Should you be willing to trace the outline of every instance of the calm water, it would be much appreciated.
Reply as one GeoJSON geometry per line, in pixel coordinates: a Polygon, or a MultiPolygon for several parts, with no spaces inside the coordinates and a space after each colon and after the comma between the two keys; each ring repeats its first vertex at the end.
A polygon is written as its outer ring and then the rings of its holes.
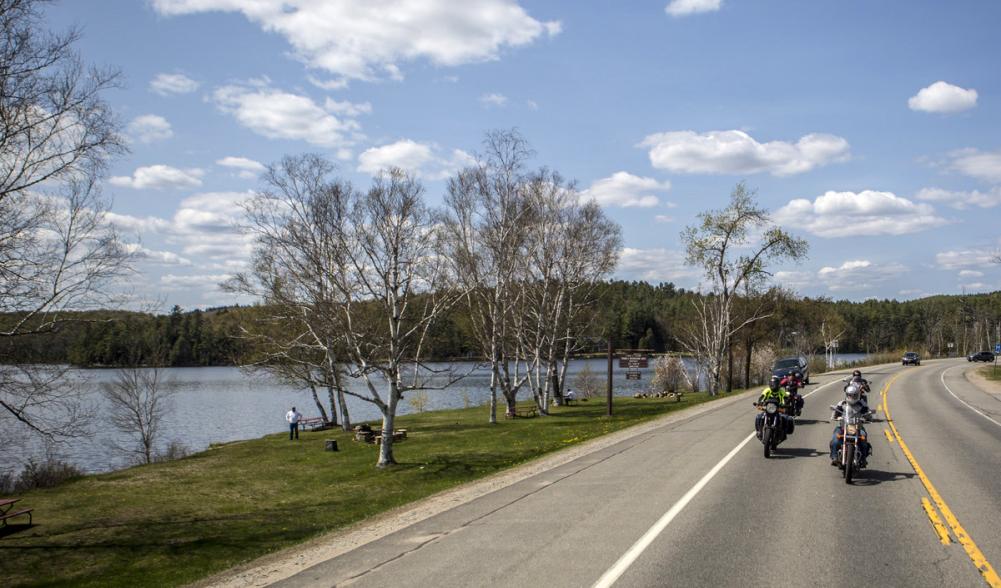
{"type": "MultiPolygon", "coordinates": [[[[252,375],[233,367],[171,368],[162,370],[164,386],[174,391],[162,429],[162,444],[178,441],[193,452],[201,451],[211,444],[253,438],[288,430],[283,416],[293,404],[307,417],[320,416],[309,391],[297,389],[264,375],[252,375]]],[[[78,370],[73,372],[86,396],[98,409],[98,418],[91,436],[55,448],[59,457],[89,472],[109,471],[129,465],[128,459],[115,445],[127,444],[127,439],[100,418],[104,404],[100,392],[102,385],[113,380],[116,370],[78,370]]],[[[489,401],[489,370],[480,367],[459,382],[443,390],[427,390],[427,410],[486,405],[489,401]]],[[[653,369],[641,369],[641,380],[625,380],[625,372],[616,362],[614,373],[615,395],[628,396],[648,388],[653,369]]],[[[607,359],[574,360],[569,367],[569,386],[576,389],[577,375],[586,365],[592,371],[600,390],[604,389],[607,359]]],[[[373,405],[349,396],[348,404],[353,422],[378,419],[382,416],[373,405]]],[[[408,414],[416,411],[408,401],[415,393],[406,394],[398,414],[408,414]]],[[[33,447],[26,455],[44,456],[44,447],[33,447]]],[[[849,361],[861,358],[863,354],[844,354],[838,360],[849,361]]],[[[351,382],[351,390],[363,392],[361,382],[351,382]]],[[[529,398],[529,392],[523,387],[519,399],[529,398]]],[[[468,371],[472,365],[460,366],[468,371]]],[[[325,394],[320,398],[326,404],[325,394]]]]}

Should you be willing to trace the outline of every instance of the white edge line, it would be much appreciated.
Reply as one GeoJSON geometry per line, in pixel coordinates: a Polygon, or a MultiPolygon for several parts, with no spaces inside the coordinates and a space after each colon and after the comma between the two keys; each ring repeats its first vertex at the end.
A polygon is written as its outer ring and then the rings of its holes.
{"type": "Polygon", "coordinates": [[[996,425],[1001,426],[1001,423],[971,405],[957,396],[945,382],[944,377],[947,372],[957,367],[962,367],[962,363],[960,366],[953,366],[948,368],[941,373],[940,378],[941,381],[946,390],[955,398],[971,410],[990,421],[996,425]]]}
{"type": "MultiPolygon", "coordinates": [[[[614,565],[610,568],[594,583],[592,588],[610,588],[657,537],[687,505],[727,464],[749,441],[755,437],[755,432],[752,432],[734,448],[706,474],[687,492],[638,540],[619,559],[614,565]]],[[[819,387],[808,394],[802,395],[805,398],[819,391],[825,387],[841,380],[835,379],[819,387]]]]}

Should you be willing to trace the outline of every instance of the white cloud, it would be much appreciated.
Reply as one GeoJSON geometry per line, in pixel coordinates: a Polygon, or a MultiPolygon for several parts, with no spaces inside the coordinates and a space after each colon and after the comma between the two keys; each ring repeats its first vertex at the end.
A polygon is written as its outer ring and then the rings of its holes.
{"type": "Polygon", "coordinates": [[[616,271],[616,275],[624,279],[635,280],[644,280],[650,282],[677,282],[681,280],[693,281],[700,274],[696,269],[685,264],[685,256],[683,252],[660,248],[654,249],[640,249],[625,247],[620,253],[619,260],[616,271]]]}
{"type": "Polygon", "coordinates": [[[165,165],[156,165],[140,167],[135,170],[132,176],[114,176],[109,180],[112,185],[137,189],[152,189],[191,188],[200,186],[202,182],[200,178],[204,175],[204,171],[198,168],[180,169],[165,165]]]}
{"type": "Polygon", "coordinates": [[[994,289],[991,285],[983,282],[971,282],[969,283],[960,283],[959,286],[962,289],[966,291],[989,291],[994,289]]]}
{"type": "Polygon", "coordinates": [[[167,251],[152,250],[135,243],[125,245],[125,250],[138,260],[159,265],[170,266],[188,266],[192,264],[190,260],[180,256],[175,253],[167,251]]]}
{"type": "Polygon", "coordinates": [[[909,108],[916,111],[939,113],[954,113],[973,108],[976,104],[978,97],[977,91],[973,89],[965,89],[942,81],[938,81],[922,89],[908,100],[909,108]]]}
{"type": "Polygon", "coordinates": [[[260,135],[273,139],[303,140],[314,145],[332,148],[351,146],[360,136],[358,123],[350,118],[339,118],[324,106],[320,106],[307,96],[292,93],[270,87],[267,80],[256,80],[244,85],[229,85],[218,88],[213,92],[212,99],[220,110],[233,116],[242,125],[260,135]]]}
{"type": "Polygon", "coordinates": [[[495,107],[500,108],[505,106],[508,102],[508,98],[502,94],[496,93],[489,93],[480,96],[479,100],[484,107],[495,107]]]}
{"type": "Polygon", "coordinates": [[[473,164],[474,160],[467,152],[457,149],[453,150],[451,156],[446,157],[439,155],[437,145],[420,143],[407,139],[402,139],[393,143],[367,149],[359,155],[359,165],[357,170],[374,176],[391,167],[398,167],[431,180],[443,179],[452,175],[460,169],[473,164]]]}
{"type": "Polygon", "coordinates": [[[942,225],[949,222],[935,214],[934,208],[927,204],[918,204],[889,192],[867,190],[858,193],[828,191],[811,202],[806,199],[795,199],[777,211],[774,216],[777,221],[790,227],[801,228],[813,234],[826,238],[874,235],[899,235],[917,232],[942,225]]]}
{"type": "Polygon", "coordinates": [[[820,269],[817,273],[818,278],[832,291],[856,291],[869,289],[876,284],[890,281],[907,272],[908,268],[899,263],[877,264],[873,263],[868,260],[850,260],[837,267],[826,266],[820,269]]]}
{"type": "Polygon", "coordinates": [[[669,223],[674,222],[674,218],[666,215],[656,215],[654,218],[655,222],[660,223],[669,223]]]}
{"type": "Polygon", "coordinates": [[[977,179],[995,183],[1001,183],[1001,150],[993,152],[981,152],[976,149],[971,148],[956,151],[950,154],[952,160],[949,166],[952,170],[977,179]]]}
{"type": "Polygon", "coordinates": [[[339,90],[347,88],[350,81],[345,78],[339,78],[327,80],[323,80],[311,75],[306,78],[311,84],[321,89],[329,91],[339,90]]]}
{"type": "Polygon", "coordinates": [[[239,177],[246,179],[253,179],[258,177],[266,168],[263,164],[254,160],[248,158],[232,156],[228,156],[216,161],[217,165],[238,170],[239,177]]]}
{"type": "Polygon", "coordinates": [[[184,94],[196,91],[199,87],[199,83],[183,74],[177,73],[172,74],[160,73],[150,82],[149,87],[151,91],[162,96],[166,96],[172,94],[184,94]]]}
{"type": "Polygon", "coordinates": [[[165,140],[173,137],[173,133],[170,123],[164,118],[158,115],[150,114],[139,116],[132,120],[127,127],[127,132],[136,140],[142,143],[150,143],[156,141],[165,140]]]}
{"type": "Polygon", "coordinates": [[[559,22],[541,22],[529,16],[517,2],[512,0],[467,0],[460,2],[445,0],[390,0],[378,2],[328,2],[313,0],[152,0],[153,7],[162,15],[172,16],[214,11],[239,12],[266,31],[279,33],[292,45],[294,54],[311,68],[323,70],[341,77],[366,80],[401,77],[399,64],[426,59],[437,65],[451,66],[498,59],[503,48],[527,45],[544,35],[555,36],[562,30],[559,22]]]}
{"type": "Polygon", "coordinates": [[[595,200],[602,206],[637,207],[651,207],[656,206],[660,203],[659,198],[649,192],[661,192],[669,190],[672,185],[667,181],[660,182],[652,178],[636,176],[624,171],[615,172],[612,176],[594,181],[588,189],[582,192],[582,197],[595,200]]]}
{"type": "Polygon", "coordinates": [[[665,8],[666,13],[674,17],[679,17],[699,13],[719,11],[721,4],[721,0],[672,0],[665,8]]]}
{"type": "Polygon", "coordinates": [[[850,156],[849,143],[844,139],[835,135],[813,133],[804,136],[795,143],[776,141],[760,143],[742,130],[712,131],[701,134],[691,131],[678,131],[658,133],[647,136],[638,146],[650,148],[649,155],[651,163],[655,168],[681,173],[706,174],[750,174],[766,172],[778,176],[784,176],[807,172],[816,167],[847,160],[850,156]]]}
{"type": "Polygon", "coordinates": [[[206,274],[184,275],[166,274],[160,277],[160,284],[167,290],[177,290],[198,288],[199,289],[218,290],[218,285],[223,282],[232,278],[232,274],[206,274]]]}
{"type": "Polygon", "coordinates": [[[971,270],[961,270],[958,275],[962,278],[972,278],[970,277],[978,278],[984,276],[984,272],[971,270]]]}
{"type": "Polygon", "coordinates": [[[809,287],[816,281],[814,275],[809,272],[801,271],[776,271],[773,277],[775,284],[781,287],[797,290],[809,287]]]}
{"type": "Polygon", "coordinates": [[[149,216],[147,217],[139,217],[111,212],[105,212],[105,221],[121,231],[133,232],[139,234],[150,232],[162,232],[170,229],[170,222],[162,218],[149,216]]]}
{"type": "Polygon", "coordinates": [[[529,109],[533,111],[538,111],[539,107],[538,103],[533,100],[528,99],[530,100],[526,100],[526,105],[529,109]]]}
{"type": "Polygon", "coordinates": [[[960,270],[966,268],[976,268],[989,267],[992,262],[992,252],[985,249],[964,249],[960,250],[953,250],[937,253],[935,257],[936,264],[940,269],[949,270],[960,270]]]}
{"type": "Polygon", "coordinates": [[[373,111],[370,102],[357,103],[353,103],[349,101],[342,101],[340,102],[328,97],[325,101],[324,107],[330,112],[350,117],[356,117],[362,114],[369,114],[373,111]]]}
{"type": "Polygon", "coordinates": [[[943,203],[957,209],[965,209],[972,206],[983,208],[991,208],[1001,205],[1001,186],[997,186],[984,193],[978,190],[968,191],[951,191],[938,188],[925,188],[916,193],[916,198],[920,200],[943,203]]]}

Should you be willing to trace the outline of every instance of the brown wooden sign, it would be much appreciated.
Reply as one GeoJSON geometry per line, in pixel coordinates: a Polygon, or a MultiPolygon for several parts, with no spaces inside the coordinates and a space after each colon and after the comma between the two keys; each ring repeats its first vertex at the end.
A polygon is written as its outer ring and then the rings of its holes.
{"type": "Polygon", "coordinates": [[[641,378],[641,372],[635,371],[629,371],[631,372],[626,372],[626,379],[629,380],[640,380],[641,378]]]}
{"type": "Polygon", "coordinates": [[[624,356],[619,358],[619,367],[628,369],[647,368],[648,366],[648,359],[646,356],[632,355],[630,356],[624,356]]]}

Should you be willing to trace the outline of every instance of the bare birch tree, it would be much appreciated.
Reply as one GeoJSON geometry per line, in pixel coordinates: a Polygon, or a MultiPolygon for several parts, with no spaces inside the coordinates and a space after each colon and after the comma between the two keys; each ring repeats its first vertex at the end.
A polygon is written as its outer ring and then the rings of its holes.
{"type": "Polygon", "coordinates": [[[281,310],[274,319],[302,327],[295,340],[326,357],[332,377],[342,373],[363,382],[363,393],[341,385],[337,393],[353,396],[375,405],[383,415],[382,442],[377,466],[394,465],[393,434],[397,409],[406,392],[451,384],[455,374],[447,373],[444,380],[422,366],[429,331],[458,298],[448,266],[440,252],[440,227],[423,199],[424,188],[419,181],[399,170],[390,170],[376,179],[368,193],[359,193],[346,182],[330,177],[333,167],[319,156],[287,157],[264,175],[268,189],[259,193],[248,207],[248,220],[257,237],[253,274],[238,275],[226,287],[262,294],[265,302],[281,310]]]}
{"type": "Polygon", "coordinates": [[[335,168],[320,156],[308,155],[286,158],[268,168],[263,177],[265,188],[245,205],[249,230],[256,240],[251,272],[239,274],[222,286],[227,290],[253,295],[265,303],[258,313],[258,320],[241,326],[244,336],[254,342],[257,351],[247,367],[266,371],[291,384],[310,390],[317,408],[325,422],[336,423],[339,411],[341,427],[350,429],[350,418],[346,400],[344,341],[341,318],[336,308],[343,302],[343,296],[333,282],[332,274],[346,261],[340,236],[345,230],[353,189],[349,183],[329,178],[335,168]],[[329,417],[319,397],[318,389],[326,391],[330,409],[329,417]]]}
{"type": "MultiPolygon", "coordinates": [[[[128,253],[106,221],[106,207],[96,186],[108,159],[125,151],[118,124],[100,93],[115,86],[117,73],[85,67],[73,47],[80,35],[74,29],[60,36],[42,29],[41,0],[0,0],[0,229],[0,311],[7,319],[0,326],[0,338],[51,332],[67,320],[65,312],[109,305],[109,284],[128,269],[128,253]]],[[[88,417],[75,387],[65,381],[63,369],[3,365],[0,369],[0,429],[40,435],[50,441],[81,433],[88,417]]]]}
{"type": "Polygon", "coordinates": [[[777,226],[771,225],[767,212],[755,203],[754,194],[742,181],[732,190],[730,203],[725,209],[705,212],[699,215],[701,226],[688,226],[681,235],[686,246],[687,264],[703,268],[709,289],[693,300],[696,318],[678,337],[682,345],[695,356],[706,372],[710,394],[715,394],[719,389],[724,356],[734,335],[747,325],[767,316],[765,312],[750,311],[735,322],[733,315],[734,300],[742,288],[748,292],[757,289],[770,275],[766,268],[768,263],[785,260],[797,261],[805,257],[808,246],[805,240],[792,237],[777,226]]]}
{"type": "Polygon", "coordinates": [[[599,205],[593,201],[582,203],[573,183],[565,181],[558,173],[543,168],[528,179],[526,188],[531,209],[526,225],[526,239],[521,283],[523,294],[523,320],[518,323],[520,353],[539,411],[546,415],[551,398],[562,399],[561,390],[570,357],[579,347],[581,334],[588,321],[586,312],[595,302],[596,284],[614,269],[621,241],[619,226],[605,216],[599,205]]]}
{"type": "Polygon", "coordinates": [[[528,211],[524,193],[526,160],[533,154],[524,138],[515,131],[495,131],[487,134],[484,144],[485,152],[476,165],[461,171],[449,180],[442,223],[446,233],[446,258],[451,260],[455,274],[466,290],[465,303],[480,351],[490,364],[490,386],[489,423],[497,423],[498,389],[507,401],[507,414],[513,414],[517,392],[525,380],[519,369],[513,346],[514,319],[520,293],[517,287],[517,273],[524,247],[525,233],[524,225],[528,211]]]}

